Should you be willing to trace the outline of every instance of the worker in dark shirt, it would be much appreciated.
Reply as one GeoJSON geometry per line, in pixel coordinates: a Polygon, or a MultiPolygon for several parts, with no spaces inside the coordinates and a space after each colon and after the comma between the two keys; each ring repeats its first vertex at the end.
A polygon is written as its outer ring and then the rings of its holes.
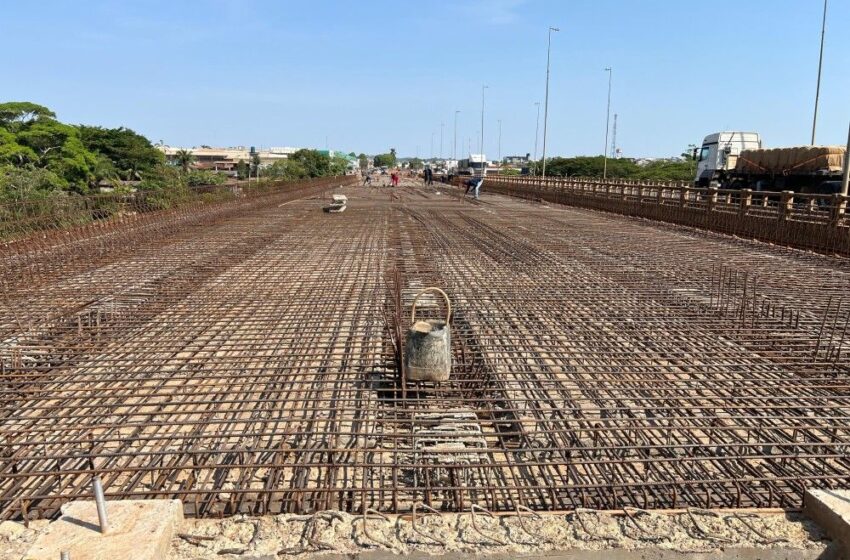
{"type": "Polygon", "coordinates": [[[479,197],[480,188],[483,182],[483,177],[473,177],[466,181],[466,186],[465,197],[472,191],[474,194],[475,199],[478,199],[479,197]]]}

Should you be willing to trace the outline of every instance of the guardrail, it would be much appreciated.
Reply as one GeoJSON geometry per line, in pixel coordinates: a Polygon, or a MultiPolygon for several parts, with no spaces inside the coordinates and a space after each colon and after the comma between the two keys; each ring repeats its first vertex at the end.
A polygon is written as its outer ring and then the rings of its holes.
{"type": "Polygon", "coordinates": [[[791,192],[767,192],[710,188],[697,188],[681,183],[660,183],[616,180],[608,181],[565,178],[487,177],[484,190],[511,196],[594,209],[679,224],[821,252],[850,255],[850,218],[846,215],[849,197],[840,195],[803,194],[791,192]]]}

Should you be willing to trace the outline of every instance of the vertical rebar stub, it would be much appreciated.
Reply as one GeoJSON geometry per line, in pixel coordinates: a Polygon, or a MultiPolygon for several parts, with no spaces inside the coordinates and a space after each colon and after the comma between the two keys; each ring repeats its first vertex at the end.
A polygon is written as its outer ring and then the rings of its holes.
{"type": "Polygon", "coordinates": [[[93,481],[93,489],[99,522],[101,534],[106,534],[109,530],[108,518],[106,508],[106,501],[101,481],[99,476],[94,476],[93,481]]]}

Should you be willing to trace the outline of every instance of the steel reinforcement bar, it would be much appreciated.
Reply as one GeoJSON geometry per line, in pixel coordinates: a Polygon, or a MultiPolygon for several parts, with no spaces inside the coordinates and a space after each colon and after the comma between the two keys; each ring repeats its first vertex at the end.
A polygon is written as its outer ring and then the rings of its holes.
{"type": "MultiPolygon", "coordinates": [[[[59,267],[51,279],[9,290],[0,314],[0,519],[55,515],[62,503],[90,495],[92,474],[102,477],[108,498],[180,498],[190,516],[288,512],[310,514],[330,509],[354,512],[468,511],[473,507],[494,511],[647,508],[799,508],[806,487],[845,487],[850,481],[850,359],[848,347],[850,271],[845,260],[764,245],[705,232],[559,205],[544,206],[487,194],[477,202],[461,201],[441,186],[392,189],[347,187],[348,209],[341,214],[323,214],[321,200],[272,198],[135,245],[132,251],[94,264],[59,267]],[[452,301],[452,378],[444,383],[405,382],[399,368],[412,299],[430,284],[445,289],[452,301]]],[[[422,318],[445,314],[440,298],[420,299],[422,318]]]]}
{"type": "Polygon", "coordinates": [[[690,187],[680,183],[658,183],[612,180],[608,181],[568,179],[496,176],[486,178],[486,190],[507,195],[600,210],[705,229],[783,245],[831,254],[850,255],[850,222],[846,213],[849,197],[837,194],[831,195],[804,194],[789,192],[763,192],[690,187]]]}
{"type": "Polygon", "coordinates": [[[105,194],[86,197],[67,196],[49,201],[28,201],[0,206],[0,214],[7,239],[0,241],[0,266],[5,270],[0,279],[0,293],[8,294],[21,285],[31,286],[80,268],[91,267],[135,250],[139,245],[161,239],[186,228],[207,224],[244,210],[320,194],[333,187],[349,185],[357,180],[352,176],[318,178],[292,181],[244,182],[228,185],[196,187],[177,199],[163,199],[155,193],[105,194]],[[67,216],[75,217],[70,223],[67,216]]]}

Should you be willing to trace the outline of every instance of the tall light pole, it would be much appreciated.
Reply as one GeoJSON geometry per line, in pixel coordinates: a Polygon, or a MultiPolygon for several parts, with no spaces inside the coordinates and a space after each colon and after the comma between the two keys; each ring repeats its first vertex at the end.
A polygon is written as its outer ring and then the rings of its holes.
{"type": "Polygon", "coordinates": [[[841,195],[847,196],[848,192],[848,188],[850,188],[850,128],[848,128],[848,134],[847,147],[845,153],[845,157],[843,173],[841,195]]]}
{"type": "Polygon", "coordinates": [[[533,174],[536,174],[536,164],[538,149],[539,127],[540,106],[540,102],[535,102],[534,104],[537,110],[536,113],[536,125],[535,129],[534,152],[534,157],[533,161],[535,162],[534,170],[533,174]]]}
{"type": "Polygon", "coordinates": [[[482,161],[482,177],[486,174],[486,170],[484,154],[484,96],[485,90],[489,87],[486,85],[482,85],[482,95],[481,118],[480,145],[480,153],[482,161]]]}
{"type": "Polygon", "coordinates": [[[440,142],[439,155],[439,159],[442,160],[443,158],[443,146],[444,126],[444,122],[441,121],[440,128],[440,142]]]}
{"type": "Polygon", "coordinates": [[[457,147],[457,116],[460,112],[460,110],[455,110],[454,117],[454,130],[453,153],[453,159],[457,161],[457,151],[456,153],[457,147]]]}
{"type": "Polygon", "coordinates": [[[499,118],[498,123],[498,142],[497,157],[500,164],[501,164],[501,126],[502,122],[499,118]]]}
{"type": "Polygon", "coordinates": [[[611,67],[606,67],[605,70],[609,75],[606,119],[605,142],[605,146],[603,152],[604,159],[603,170],[603,180],[607,180],[607,160],[610,119],[611,94],[612,82],[612,76],[613,72],[611,67]]]}
{"type": "Polygon", "coordinates": [[[435,134],[432,130],[431,138],[430,149],[430,159],[433,159],[434,155],[434,140],[435,134]]]}
{"type": "Polygon", "coordinates": [[[818,111],[819,98],[822,70],[823,54],[825,33],[825,29],[827,13],[827,6],[828,0],[824,0],[822,27],[818,70],[816,92],[813,121],[811,144],[814,145],[815,143],[816,128],[818,111]]]}
{"type": "Polygon", "coordinates": [[[552,31],[558,32],[560,29],[553,27],[549,27],[548,36],[547,57],[546,86],[544,106],[544,124],[543,147],[543,152],[542,157],[543,161],[542,168],[542,178],[545,179],[546,169],[546,148],[547,136],[548,114],[549,81],[550,73],[551,34],[552,36],[552,31]]]}

